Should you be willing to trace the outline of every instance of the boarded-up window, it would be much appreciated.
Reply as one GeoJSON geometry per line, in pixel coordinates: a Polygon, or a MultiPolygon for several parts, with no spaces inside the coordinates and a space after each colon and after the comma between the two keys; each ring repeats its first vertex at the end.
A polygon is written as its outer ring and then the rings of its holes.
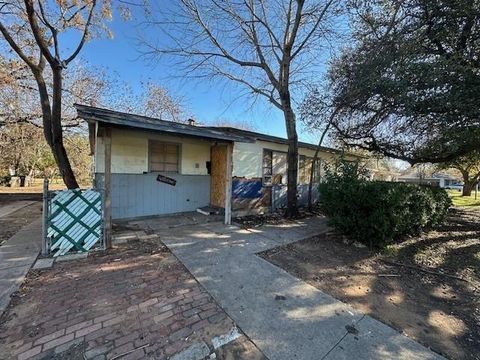
{"type": "Polygon", "coordinates": [[[151,172],[162,172],[179,173],[179,156],[180,150],[178,144],[166,143],[159,142],[155,141],[149,141],[149,168],[151,172]]]}

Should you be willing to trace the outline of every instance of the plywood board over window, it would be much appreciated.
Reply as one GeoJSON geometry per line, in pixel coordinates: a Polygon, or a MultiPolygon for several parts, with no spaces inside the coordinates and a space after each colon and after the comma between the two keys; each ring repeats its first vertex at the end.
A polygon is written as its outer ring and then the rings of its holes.
{"type": "Polygon", "coordinates": [[[211,147],[211,190],[210,201],[212,206],[216,206],[224,208],[225,204],[225,198],[227,175],[227,145],[216,145],[211,147]]]}
{"type": "Polygon", "coordinates": [[[180,153],[180,145],[173,143],[168,143],[150,140],[149,143],[149,172],[158,172],[179,173],[180,153]]]}

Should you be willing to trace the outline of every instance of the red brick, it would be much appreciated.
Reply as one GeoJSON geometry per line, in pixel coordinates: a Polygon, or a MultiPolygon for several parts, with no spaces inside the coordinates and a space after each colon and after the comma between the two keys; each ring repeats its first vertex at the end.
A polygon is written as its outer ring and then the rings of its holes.
{"type": "Polygon", "coordinates": [[[74,339],[74,335],[75,334],[71,333],[64,336],[58,338],[49,342],[45,343],[43,346],[43,351],[50,349],[63,344],[74,339]]]}
{"type": "Polygon", "coordinates": [[[62,329],[44,336],[36,340],[34,344],[37,345],[41,344],[46,343],[60,337],[65,334],[65,329],[62,329]]]}
{"type": "Polygon", "coordinates": [[[32,342],[28,342],[28,343],[22,345],[16,349],[13,353],[13,355],[17,355],[27,351],[27,350],[31,349],[33,344],[32,342]]]}
{"type": "Polygon", "coordinates": [[[173,311],[169,310],[169,311],[163,313],[159,315],[154,316],[153,318],[154,322],[158,323],[163,321],[163,320],[167,319],[172,316],[173,316],[173,311]]]}
{"type": "Polygon", "coordinates": [[[94,318],[93,322],[96,323],[100,323],[111,319],[115,317],[116,315],[115,313],[112,313],[108,314],[94,318]]]}
{"type": "Polygon", "coordinates": [[[90,326],[79,330],[75,333],[75,336],[76,338],[84,336],[97,330],[101,329],[102,325],[100,324],[94,324],[90,326]]]}
{"type": "Polygon", "coordinates": [[[158,299],[157,298],[153,298],[139,304],[138,307],[141,309],[145,308],[149,306],[151,306],[157,303],[158,301],[158,299]]]}
{"type": "Polygon", "coordinates": [[[17,359],[20,360],[24,360],[34,356],[40,353],[41,351],[41,346],[38,346],[20,354],[17,359]]]}
{"type": "Polygon", "coordinates": [[[92,324],[93,323],[92,320],[88,320],[71,326],[66,329],[66,330],[67,335],[69,333],[74,332],[78,330],[88,326],[92,324]]]}
{"type": "Polygon", "coordinates": [[[206,326],[210,324],[209,323],[207,319],[205,319],[201,321],[196,323],[191,326],[192,330],[196,331],[197,330],[206,326]]]}
{"type": "Polygon", "coordinates": [[[210,309],[212,310],[202,311],[199,315],[202,319],[206,319],[215,314],[219,313],[219,310],[215,309],[210,309]]]}
{"type": "Polygon", "coordinates": [[[103,323],[103,327],[106,327],[114,325],[119,323],[125,320],[125,315],[121,315],[111,319],[104,322],[103,323]]]}
{"type": "Polygon", "coordinates": [[[120,346],[128,342],[135,341],[139,336],[138,332],[134,332],[119,338],[115,340],[115,346],[120,346]]]}

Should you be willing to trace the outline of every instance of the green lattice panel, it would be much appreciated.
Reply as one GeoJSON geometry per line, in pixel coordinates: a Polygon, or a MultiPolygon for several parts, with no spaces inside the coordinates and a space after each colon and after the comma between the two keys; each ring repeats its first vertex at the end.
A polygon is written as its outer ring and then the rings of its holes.
{"type": "Polygon", "coordinates": [[[51,240],[51,244],[50,249],[54,256],[64,255],[71,250],[86,252],[90,249],[102,239],[102,198],[100,193],[94,189],[83,190],[75,189],[55,192],[55,196],[50,200],[47,235],[51,240]]]}

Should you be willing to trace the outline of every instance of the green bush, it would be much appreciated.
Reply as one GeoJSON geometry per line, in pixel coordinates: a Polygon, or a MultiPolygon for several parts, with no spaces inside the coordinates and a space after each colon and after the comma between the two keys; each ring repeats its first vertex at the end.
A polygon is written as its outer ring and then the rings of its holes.
{"type": "Polygon", "coordinates": [[[320,206],[324,213],[329,217],[330,225],[350,238],[357,240],[367,245],[371,248],[380,248],[395,240],[408,235],[415,235],[423,230],[441,224],[452,202],[444,189],[403,183],[372,181],[365,180],[365,174],[357,163],[340,162],[334,170],[327,169],[325,179],[320,185],[320,206]]]}

